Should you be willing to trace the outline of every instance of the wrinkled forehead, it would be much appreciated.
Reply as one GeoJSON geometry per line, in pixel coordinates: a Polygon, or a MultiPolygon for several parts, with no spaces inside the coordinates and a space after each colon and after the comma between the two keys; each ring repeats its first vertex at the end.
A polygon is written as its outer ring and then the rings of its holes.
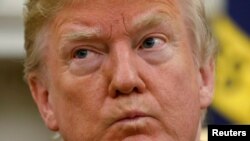
{"type": "Polygon", "coordinates": [[[122,23],[126,26],[132,25],[139,26],[144,22],[149,22],[154,20],[159,21],[165,20],[172,21],[180,16],[179,6],[177,0],[66,0],[65,6],[58,12],[56,18],[54,19],[54,23],[59,26],[53,26],[58,28],[61,24],[66,23],[83,24],[78,22],[83,22],[87,26],[100,26],[98,24],[104,27],[106,23],[112,23],[113,25],[122,23]]]}
{"type": "Polygon", "coordinates": [[[159,4],[164,4],[170,7],[175,7],[175,6],[179,0],[62,0],[62,3],[64,3],[66,7],[75,6],[81,6],[85,5],[85,8],[93,8],[95,7],[97,9],[107,7],[105,8],[109,7],[108,8],[112,7],[112,9],[115,9],[117,7],[121,8],[122,7],[127,7],[131,6],[135,8],[136,9],[138,9],[138,6],[144,4],[149,4],[153,5],[158,3],[159,4]]]}
{"type": "Polygon", "coordinates": [[[110,18],[114,19],[117,15],[118,16],[122,15],[126,17],[132,17],[136,16],[135,14],[143,13],[144,12],[151,11],[157,8],[159,8],[163,11],[169,14],[169,16],[174,17],[178,15],[179,13],[179,5],[177,1],[178,0],[64,0],[68,2],[65,3],[65,5],[61,10],[59,15],[66,16],[74,14],[75,17],[80,16],[86,15],[89,18],[101,16],[105,16],[106,18],[110,18]],[[80,8],[82,12],[78,12],[80,8]]]}

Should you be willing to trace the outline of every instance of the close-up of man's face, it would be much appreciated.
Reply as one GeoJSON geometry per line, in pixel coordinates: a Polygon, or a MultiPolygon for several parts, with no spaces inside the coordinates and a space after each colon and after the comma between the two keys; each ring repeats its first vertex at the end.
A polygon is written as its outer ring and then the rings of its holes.
{"type": "Polygon", "coordinates": [[[202,112],[210,104],[213,91],[213,64],[209,63],[202,65],[197,63],[194,53],[196,46],[188,30],[182,9],[183,4],[175,0],[111,0],[107,1],[101,0],[86,0],[84,1],[75,1],[67,5],[55,14],[53,18],[43,29],[42,43],[43,47],[41,54],[43,65],[41,71],[29,74],[28,81],[34,98],[44,121],[51,130],[59,132],[65,141],[194,141],[199,139],[198,135],[202,112]]]}

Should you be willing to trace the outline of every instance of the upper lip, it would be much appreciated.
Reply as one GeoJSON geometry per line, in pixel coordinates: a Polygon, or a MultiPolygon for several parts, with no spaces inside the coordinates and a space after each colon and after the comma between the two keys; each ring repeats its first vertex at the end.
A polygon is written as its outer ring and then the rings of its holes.
{"type": "Polygon", "coordinates": [[[124,114],[123,114],[117,118],[118,119],[114,122],[118,122],[126,120],[132,120],[137,118],[148,117],[152,117],[144,112],[138,111],[127,111],[129,112],[124,112],[124,114]]]}

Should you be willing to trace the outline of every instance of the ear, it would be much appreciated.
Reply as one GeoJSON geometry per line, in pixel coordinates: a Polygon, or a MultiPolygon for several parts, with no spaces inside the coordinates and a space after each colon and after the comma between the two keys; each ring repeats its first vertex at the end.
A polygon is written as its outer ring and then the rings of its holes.
{"type": "Polygon", "coordinates": [[[212,102],[214,90],[214,82],[215,68],[215,64],[214,59],[210,59],[208,63],[207,63],[201,67],[200,67],[199,71],[200,75],[200,108],[202,109],[206,109],[212,102]]]}
{"type": "Polygon", "coordinates": [[[48,89],[41,77],[37,77],[39,76],[36,74],[30,74],[28,77],[28,84],[32,94],[32,96],[34,100],[38,107],[38,109],[44,121],[48,128],[54,131],[56,131],[58,130],[58,126],[54,111],[50,102],[50,95],[48,91],[48,89]]]}

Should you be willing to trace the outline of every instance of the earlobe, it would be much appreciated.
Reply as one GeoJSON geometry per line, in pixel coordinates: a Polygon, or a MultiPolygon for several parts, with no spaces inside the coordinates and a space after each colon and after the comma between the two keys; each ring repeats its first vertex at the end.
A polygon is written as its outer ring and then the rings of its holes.
{"type": "Polygon", "coordinates": [[[208,107],[212,102],[214,90],[214,82],[215,66],[214,59],[210,59],[208,63],[200,68],[200,100],[200,105],[201,109],[204,109],[208,107]]]}
{"type": "Polygon", "coordinates": [[[30,74],[28,77],[28,84],[31,91],[32,96],[34,100],[38,107],[38,109],[44,121],[48,128],[54,131],[57,131],[58,129],[57,121],[56,120],[53,109],[50,102],[49,97],[49,93],[47,88],[44,84],[41,78],[39,77],[35,74],[30,74]]]}

